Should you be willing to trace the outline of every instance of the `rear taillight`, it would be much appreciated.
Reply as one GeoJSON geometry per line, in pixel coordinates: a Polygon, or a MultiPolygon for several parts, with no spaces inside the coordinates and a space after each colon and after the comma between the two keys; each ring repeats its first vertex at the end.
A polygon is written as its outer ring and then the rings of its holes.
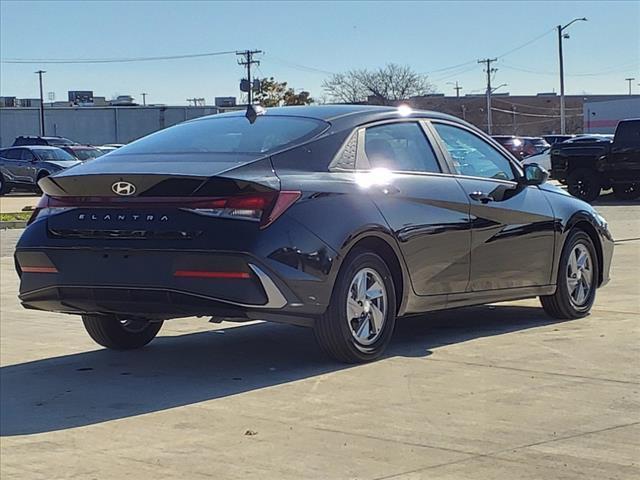
{"type": "Polygon", "coordinates": [[[151,207],[173,207],[203,215],[222,218],[229,218],[247,220],[259,222],[261,228],[265,228],[271,224],[302,196],[300,191],[271,191],[258,193],[236,195],[227,197],[206,198],[182,197],[178,198],[162,197],[138,197],[126,199],[107,197],[51,197],[43,195],[30,218],[27,224],[33,223],[40,214],[51,214],[74,208],[128,208],[151,207]]]}
{"type": "Polygon", "coordinates": [[[230,218],[256,221],[260,223],[260,228],[265,228],[271,224],[289,208],[296,201],[300,198],[302,192],[296,191],[279,191],[266,193],[243,195],[198,202],[184,209],[200,214],[223,218],[230,218]]]}

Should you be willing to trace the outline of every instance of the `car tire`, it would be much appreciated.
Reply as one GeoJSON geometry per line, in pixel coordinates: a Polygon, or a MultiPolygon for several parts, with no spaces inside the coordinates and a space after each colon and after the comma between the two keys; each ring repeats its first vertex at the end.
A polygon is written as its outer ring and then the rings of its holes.
{"type": "Polygon", "coordinates": [[[619,199],[624,200],[633,200],[640,197],[640,184],[634,183],[629,184],[618,184],[613,186],[613,192],[615,196],[619,199]]]}
{"type": "Polygon", "coordinates": [[[330,304],[325,313],[315,321],[314,328],[315,336],[321,348],[330,356],[339,361],[349,363],[360,363],[375,360],[382,355],[393,334],[396,318],[396,294],[391,273],[388,267],[381,257],[371,251],[357,250],[350,253],[345,260],[335,282],[330,304]]]}
{"type": "Polygon", "coordinates": [[[94,341],[100,345],[110,349],[119,350],[127,350],[140,348],[144,346],[154,339],[162,326],[163,322],[150,322],[143,320],[122,320],[114,316],[88,315],[83,315],[82,319],[86,330],[94,341]]]}
{"type": "Polygon", "coordinates": [[[567,185],[569,194],[588,202],[594,201],[600,195],[601,187],[601,183],[597,173],[590,169],[586,168],[579,168],[570,172],[567,178],[567,185]]]}
{"type": "Polygon", "coordinates": [[[3,175],[1,173],[0,176],[0,196],[3,195],[10,193],[11,189],[10,185],[7,183],[3,175]]]}
{"type": "Polygon", "coordinates": [[[539,297],[545,312],[550,316],[557,319],[570,319],[581,318],[588,314],[595,300],[596,290],[599,277],[599,266],[596,251],[591,238],[583,230],[573,230],[566,241],[560,258],[556,283],[556,292],[552,295],[539,297]],[[584,261],[580,255],[586,255],[584,261]],[[587,283],[588,290],[584,289],[587,283]]]}

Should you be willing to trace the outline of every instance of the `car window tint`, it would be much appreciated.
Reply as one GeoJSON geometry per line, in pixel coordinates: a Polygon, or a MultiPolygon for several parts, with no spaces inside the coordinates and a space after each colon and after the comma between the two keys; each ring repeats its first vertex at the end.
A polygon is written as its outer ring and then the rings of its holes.
{"type": "Polygon", "coordinates": [[[420,125],[413,122],[404,122],[381,125],[367,128],[365,134],[365,152],[372,168],[383,168],[398,171],[439,172],[441,171],[433,151],[420,125]]]}
{"type": "MultiPolygon", "coordinates": [[[[325,122],[309,118],[265,115],[258,117],[252,125],[244,116],[216,116],[177,125],[153,134],[118,149],[114,156],[129,154],[172,153],[269,153],[279,149],[311,138],[329,126],[325,122]]],[[[216,161],[216,157],[211,156],[209,161],[216,161]]]]}
{"type": "Polygon", "coordinates": [[[56,148],[54,149],[33,149],[40,159],[45,160],[59,160],[72,161],[77,159],[65,151],[61,149],[56,148]]]}
{"type": "Polygon", "coordinates": [[[434,127],[440,136],[452,159],[457,174],[505,180],[514,180],[515,176],[509,161],[490,144],[476,135],[464,129],[446,124],[434,123],[434,127]]]}
{"type": "Polygon", "coordinates": [[[4,151],[2,156],[5,158],[10,159],[17,160],[21,158],[21,149],[9,149],[4,151]]]}
{"type": "Polygon", "coordinates": [[[21,159],[25,161],[30,161],[35,159],[35,157],[33,153],[30,150],[26,149],[22,149],[21,159]]]}

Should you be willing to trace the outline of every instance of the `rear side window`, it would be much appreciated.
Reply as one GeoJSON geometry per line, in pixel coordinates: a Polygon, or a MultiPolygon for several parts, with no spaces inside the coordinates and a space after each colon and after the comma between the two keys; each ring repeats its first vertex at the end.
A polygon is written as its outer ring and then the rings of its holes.
{"type": "Polygon", "coordinates": [[[33,149],[40,159],[45,160],[63,160],[67,161],[72,160],[76,160],[72,155],[61,149],[33,149]]]}
{"type": "MultiPolygon", "coordinates": [[[[117,150],[113,155],[128,154],[181,153],[256,153],[267,154],[313,137],[325,129],[329,124],[315,119],[299,117],[273,116],[264,115],[257,118],[253,125],[243,116],[213,117],[180,124],[150,135],[117,150]]],[[[215,162],[215,157],[210,158],[215,162]]]]}
{"type": "Polygon", "coordinates": [[[33,153],[30,150],[26,149],[22,149],[22,152],[21,159],[25,161],[31,161],[35,159],[35,157],[33,153]]]}
{"type": "Polygon", "coordinates": [[[636,121],[632,121],[620,122],[617,128],[615,135],[615,144],[634,145],[640,145],[640,120],[636,121]]]}
{"type": "Polygon", "coordinates": [[[2,152],[3,157],[8,159],[17,160],[21,159],[21,150],[23,149],[7,149],[2,152]]]}
{"type": "Polygon", "coordinates": [[[441,171],[433,151],[420,125],[413,122],[401,122],[370,127],[366,129],[365,138],[365,152],[370,164],[371,168],[384,168],[396,171],[439,172],[441,171]]]}

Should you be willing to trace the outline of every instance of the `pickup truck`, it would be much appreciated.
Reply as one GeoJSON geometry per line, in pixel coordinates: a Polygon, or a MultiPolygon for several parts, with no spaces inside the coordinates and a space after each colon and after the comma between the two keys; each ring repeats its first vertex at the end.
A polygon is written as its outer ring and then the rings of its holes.
{"type": "Polygon", "coordinates": [[[595,200],[603,189],[613,188],[614,195],[620,199],[631,200],[640,196],[640,118],[620,121],[616,129],[613,140],[602,138],[589,141],[557,143],[551,149],[551,177],[567,184],[569,193],[588,202],[595,200]]]}

